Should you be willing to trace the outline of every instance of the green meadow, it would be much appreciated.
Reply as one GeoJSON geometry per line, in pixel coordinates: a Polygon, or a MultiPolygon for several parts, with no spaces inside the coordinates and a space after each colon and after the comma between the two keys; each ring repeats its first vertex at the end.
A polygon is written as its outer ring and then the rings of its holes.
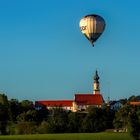
{"type": "Polygon", "coordinates": [[[103,132],[101,133],[81,133],[71,134],[73,133],[69,134],[44,134],[28,135],[14,135],[0,136],[0,140],[27,140],[25,139],[34,140],[133,140],[129,135],[128,133],[107,133],[103,132]]]}

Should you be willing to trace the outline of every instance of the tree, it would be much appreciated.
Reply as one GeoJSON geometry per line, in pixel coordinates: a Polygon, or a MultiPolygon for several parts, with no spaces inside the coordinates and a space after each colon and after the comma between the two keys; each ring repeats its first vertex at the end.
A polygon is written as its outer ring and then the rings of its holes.
{"type": "Polygon", "coordinates": [[[73,133],[77,133],[81,131],[81,128],[80,130],[82,122],[85,116],[85,114],[74,112],[70,112],[68,115],[68,124],[67,129],[68,127],[68,132],[73,133]]]}
{"type": "Polygon", "coordinates": [[[67,112],[61,108],[54,108],[53,110],[52,108],[52,113],[48,119],[47,122],[47,129],[48,133],[63,133],[67,131],[67,127],[68,119],[67,112]]]}
{"type": "Polygon", "coordinates": [[[124,107],[118,110],[118,113],[117,111],[115,115],[114,124],[115,128],[123,128],[125,132],[127,130],[128,130],[130,134],[134,137],[135,140],[140,140],[140,108],[139,106],[125,105],[124,107]]]}
{"type": "Polygon", "coordinates": [[[19,114],[21,113],[20,104],[17,99],[12,99],[10,100],[9,101],[9,113],[10,121],[14,122],[18,121],[16,119],[19,114]]]}
{"type": "Polygon", "coordinates": [[[6,95],[4,94],[0,94],[0,104],[8,106],[8,99],[6,95]]]}
{"type": "Polygon", "coordinates": [[[114,127],[118,129],[121,128],[127,130],[128,122],[128,115],[131,110],[131,106],[129,105],[124,105],[123,107],[118,110],[115,114],[115,117],[113,121],[114,127]]]}
{"type": "Polygon", "coordinates": [[[35,111],[37,111],[37,115],[36,118],[38,123],[41,123],[43,121],[47,121],[49,113],[49,110],[45,108],[47,107],[43,106],[42,105],[41,109],[35,111]]]}
{"type": "Polygon", "coordinates": [[[128,126],[130,134],[134,137],[135,140],[140,140],[140,107],[136,106],[134,106],[131,110],[131,112],[129,112],[128,119],[128,126]]]}
{"type": "Polygon", "coordinates": [[[128,102],[127,98],[123,99],[120,99],[119,102],[123,105],[124,105],[128,102]]]}
{"type": "Polygon", "coordinates": [[[115,110],[110,109],[110,106],[107,105],[102,108],[104,119],[105,129],[110,129],[114,128],[113,123],[113,122],[115,115],[115,110]]]}
{"type": "Polygon", "coordinates": [[[6,128],[9,116],[8,107],[9,107],[8,100],[7,96],[4,94],[0,94],[0,134],[6,134],[6,128]]]}
{"type": "Polygon", "coordinates": [[[20,102],[21,108],[20,106],[21,112],[27,112],[29,110],[34,110],[34,106],[32,101],[26,100],[24,100],[20,102]]]}
{"type": "Polygon", "coordinates": [[[129,97],[128,100],[129,102],[136,101],[140,101],[140,96],[137,96],[133,95],[129,97]]]}
{"type": "Polygon", "coordinates": [[[101,108],[91,107],[88,109],[88,112],[84,120],[83,119],[82,128],[83,132],[99,132],[104,130],[105,128],[105,120],[102,109],[101,108]]]}
{"type": "Polygon", "coordinates": [[[37,114],[37,111],[35,110],[29,110],[26,112],[24,112],[18,115],[17,117],[17,121],[20,122],[36,122],[37,116],[36,118],[37,114]]]}

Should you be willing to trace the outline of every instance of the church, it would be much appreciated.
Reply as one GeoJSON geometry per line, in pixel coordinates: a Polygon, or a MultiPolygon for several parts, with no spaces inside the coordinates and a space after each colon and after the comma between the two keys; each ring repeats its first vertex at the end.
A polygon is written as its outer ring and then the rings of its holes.
{"type": "Polygon", "coordinates": [[[91,106],[102,107],[103,103],[104,105],[104,100],[102,94],[100,92],[100,87],[98,71],[96,70],[95,74],[93,78],[94,79],[93,86],[93,93],[87,94],[75,94],[74,96],[74,100],[45,100],[35,101],[35,106],[37,107],[41,106],[45,106],[48,109],[56,108],[57,107],[65,109],[63,110],[73,111],[71,112],[83,111],[87,109],[87,108],[91,106]]]}

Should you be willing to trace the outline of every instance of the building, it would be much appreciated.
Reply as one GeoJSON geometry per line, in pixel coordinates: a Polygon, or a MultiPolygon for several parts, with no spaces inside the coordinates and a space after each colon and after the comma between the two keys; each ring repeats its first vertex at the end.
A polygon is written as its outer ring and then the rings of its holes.
{"type": "Polygon", "coordinates": [[[96,70],[95,74],[93,80],[94,78],[93,87],[93,93],[87,94],[80,94],[82,93],[76,94],[74,96],[74,100],[45,100],[37,101],[35,102],[35,106],[44,106],[48,109],[59,107],[64,109],[66,110],[70,110],[74,112],[80,111],[84,111],[85,110],[90,106],[102,107],[102,106],[104,102],[104,100],[100,92],[100,87],[99,78],[97,70],[96,70]]]}
{"type": "Polygon", "coordinates": [[[73,100],[43,100],[39,101],[35,101],[35,105],[37,109],[38,107],[40,110],[40,107],[44,106],[48,109],[50,109],[60,107],[66,110],[71,110],[72,112],[73,108],[73,100]]]}
{"type": "Polygon", "coordinates": [[[139,106],[140,106],[140,101],[132,101],[134,102],[129,102],[130,105],[139,106]]]}
{"type": "Polygon", "coordinates": [[[117,110],[121,108],[122,106],[123,108],[123,104],[119,101],[111,101],[107,104],[109,105],[111,110],[117,110]]]}

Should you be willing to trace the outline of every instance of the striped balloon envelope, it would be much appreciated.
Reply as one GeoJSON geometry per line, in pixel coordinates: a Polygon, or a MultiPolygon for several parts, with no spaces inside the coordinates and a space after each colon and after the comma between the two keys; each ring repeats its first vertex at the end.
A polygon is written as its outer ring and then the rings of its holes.
{"type": "Polygon", "coordinates": [[[103,32],[105,28],[105,21],[101,16],[93,14],[89,15],[87,15],[83,17],[80,21],[80,29],[81,31],[91,43],[94,47],[94,42],[98,39],[103,32]]]}

